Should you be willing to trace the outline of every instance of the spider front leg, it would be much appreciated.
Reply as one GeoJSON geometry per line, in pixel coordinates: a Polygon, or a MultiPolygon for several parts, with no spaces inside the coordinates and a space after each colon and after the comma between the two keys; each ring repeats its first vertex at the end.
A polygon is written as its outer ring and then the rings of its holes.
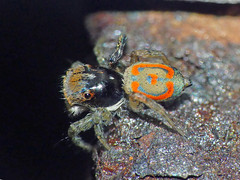
{"type": "Polygon", "coordinates": [[[129,96],[130,103],[130,107],[131,107],[133,111],[137,112],[145,112],[143,111],[142,111],[143,105],[144,104],[154,111],[162,116],[166,121],[164,124],[176,131],[180,134],[180,135],[185,137],[185,135],[183,131],[177,127],[175,126],[174,122],[170,119],[165,110],[162,106],[155,101],[151,99],[150,99],[143,95],[139,93],[131,93],[129,96]]]}
{"type": "Polygon", "coordinates": [[[106,149],[110,149],[110,148],[106,141],[104,136],[103,125],[106,126],[110,124],[112,117],[111,112],[103,108],[99,108],[95,110],[95,112],[89,114],[82,119],[78,121],[71,124],[68,130],[68,135],[71,139],[72,141],[75,145],[88,151],[90,151],[94,148],[92,146],[84,141],[83,140],[79,135],[80,133],[88,130],[92,127],[94,126],[94,128],[96,135],[99,140],[103,145],[106,149]]]}
{"type": "Polygon", "coordinates": [[[83,140],[79,135],[80,132],[83,132],[88,130],[92,127],[94,123],[92,119],[92,114],[89,114],[82,119],[78,121],[71,124],[68,130],[68,134],[69,138],[71,138],[72,141],[75,145],[88,151],[90,151],[92,150],[92,146],[89,144],[83,141],[83,140]]]}
{"type": "MultiPolygon", "coordinates": [[[[133,64],[140,61],[139,59],[140,57],[145,59],[150,58],[156,58],[156,61],[154,62],[158,62],[160,60],[162,60],[164,64],[169,65],[170,65],[170,62],[165,55],[165,54],[160,51],[154,50],[135,50],[134,52],[133,50],[130,56],[131,58],[131,64],[133,64]]],[[[160,62],[158,63],[162,64],[162,62],[160,62]]]]}

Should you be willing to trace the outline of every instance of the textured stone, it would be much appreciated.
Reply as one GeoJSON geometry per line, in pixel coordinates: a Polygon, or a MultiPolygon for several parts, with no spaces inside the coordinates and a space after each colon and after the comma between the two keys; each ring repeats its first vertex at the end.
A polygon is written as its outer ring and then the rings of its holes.
{"type": "Polygon", "coordinates": [[[123,107],[123,111],[114,120],[113,124],[108,130],[108,142],[113,148],[109,151],[100,151],[94,154],[96,165],[96,178],[101,179],[108,179],[112,178],[121,179],[137,179],[141,177],[147,179],[179,178],[202,179],[240,179],[240,157],[240,74],[240,16],[219,16],[180,12],[138,12],[116,13],[102,12],[87,17],[86,24],[94,44],[98,44],[95,50],[98,61],[102,66],[115,46],[116,40],[120,32],[126,33],[128,37],[127,47],[124,56],[121,60],[122,64],[129,65],[129,55],[132,50],[141,49],[153,49],[163,51],[172,62],[173,66],[177,67],[185,75],[191,78],[193,86],[187,89],[184,94],[173,102],[164,104],[164,105],[174,122],[186,132],[187,138],[182,137],[162,125],[158,125],[152,120],[140,117],[133,113],[128,111],[127,107],[123,107]]]}

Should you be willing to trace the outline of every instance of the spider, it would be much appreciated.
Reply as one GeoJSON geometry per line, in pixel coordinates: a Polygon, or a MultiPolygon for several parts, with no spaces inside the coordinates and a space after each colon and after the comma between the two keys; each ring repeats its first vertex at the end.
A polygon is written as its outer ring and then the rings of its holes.
{"type": "Polygon", "coordinates": [[[171,100],[177,98],[185,88],[191,86],[191,81],[183,76],[178,69],[171,66],[169,61],[165,55],[160,51],[154,50],[136,50],[131,52],[130,57],[131,64],[122,74],[117,67],[119,59],[121,59],[127,39],[126,35],[123,34],[119,36],[117,45],[114,51],[107,60],[108,64],[108,67],[93,67],[88,64],[84,64],[78,61],[72,64],[71,68],[67,70],[66,74],[63,78],[63,92],[67,107],[70,113],[74,115],[78,115],[87,110],[90,112],[83,118],[71,124],[68,130],[68,136],[76,146],[80,147],[88,151],[92,150],[93,146],[84,141],[79,135],[82,132],[94,127],[95,133],[98,139],[107,150],[109,150],[110,146],[107,142],[104,133],[103,127],[110,125],[114,114],[113,112],[119,109],[124,103],[128,103],[129,109],[142,116],[146,111],[143,110],[145,105],[156,113],[160,115],[166,120],[165,124],[183,136],[185,135],[182,130],[176,127],[163,107],[157,102],[162,102],[171,100]],[[140,58],[150,59],[155,58],[155,62],[141,62],[140,58]]]}

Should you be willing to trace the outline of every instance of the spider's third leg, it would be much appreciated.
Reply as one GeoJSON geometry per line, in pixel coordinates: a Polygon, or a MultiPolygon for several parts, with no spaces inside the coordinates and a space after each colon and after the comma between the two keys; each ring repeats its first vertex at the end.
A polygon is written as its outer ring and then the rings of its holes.
{"type": "MultiPolygon", "coordinates": [[[[139,59],[140,57],[145,59],[149,58],[159,58],[158,59],[163,61],[164,64],[169,65],[170,65],[170,62],[165,55],[165,54],[160,51],[154,50],[135,50],[134,52],[133,50],[130,56],[131,56],[131,64],[133,64],[140,61],[139,59]]],[[[157,62],[159,61],[156,59],[156,63],[157,62]]],[[[161,65],[162,63],[162,62],[160,63],[161,65]]]]}
{"type": "Polygon", "coordinates": [[[92,150],[92,146],[89,144],[83,141],[83,140],[79,135],[80,132],[83,132],[91,128],[92,127],[94,123],[93,124],[92,116],[88,115],[86,117],[78,121],[71,124],[68,130],[68,135],[71,139],[72,141],[75,145],[88,151],[90,151],[92,150]]]}
{"type": "Polygon", "coordinates": [[[138,101],[142,103],[143,103],[156,112],[162,116],[162,117],[167,121],[163,123],[165,124],[176,131],[181,135],[185,137],[185,133],[180,129],[177,127],[176,126],[172,120],[170,119],[165,110],[162,106],[155,101],[151,99],[150,99],[143,95],[138,93],[133,93],[129,95],[132,100],[138,101]]]}

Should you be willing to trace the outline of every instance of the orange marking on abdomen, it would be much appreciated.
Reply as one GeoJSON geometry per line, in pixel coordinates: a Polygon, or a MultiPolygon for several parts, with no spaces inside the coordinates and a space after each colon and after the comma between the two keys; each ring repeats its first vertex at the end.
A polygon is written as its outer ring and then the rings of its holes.
{"type": "Polygon", "coordinates": [[[156,100],[164,100],[170,97],[171,97],[174,92],[174,86],[173,82],[170,81],[166,82],[167,90],[168,88],[167,92],[158,96],[154,96],[143,92],[138,90],[138,88],[140,85],[137,81],[133,81],[135,82],[132,82],[131,87],[132,87],[132,91],[138,93],[142,94],[151,99],[156,100]]]}
{"type": "Polygon", "coordinates": [[[158,76],[155,74],[149,74],[148,77],[149,75],[152,79],[151,80],[151,84],[154,85],[158,82],[157,81],[158,76]]]}
{"type": "Polygon", "coordinates": [[[138,88],[140,85],[137,81],[133,81],[135,82],[132,82],[131,87],[132,87],[132,91],[135,92],[139,92],[138,89],[138,88]]]}
{"type": "Polygon", "coordinates": [[[151,67],[149,68],[153,67],[157,67],[167,70],[168,72],[166,76],[166,78],[167,78],[171,79],[174,75],[174,70],[170,67],[167,66],[163,64],[136,64],[138,65],[134,65],[132,68],[132,75],[139,75],[139,73],[138,68],[142,68],[151,67]]]}

